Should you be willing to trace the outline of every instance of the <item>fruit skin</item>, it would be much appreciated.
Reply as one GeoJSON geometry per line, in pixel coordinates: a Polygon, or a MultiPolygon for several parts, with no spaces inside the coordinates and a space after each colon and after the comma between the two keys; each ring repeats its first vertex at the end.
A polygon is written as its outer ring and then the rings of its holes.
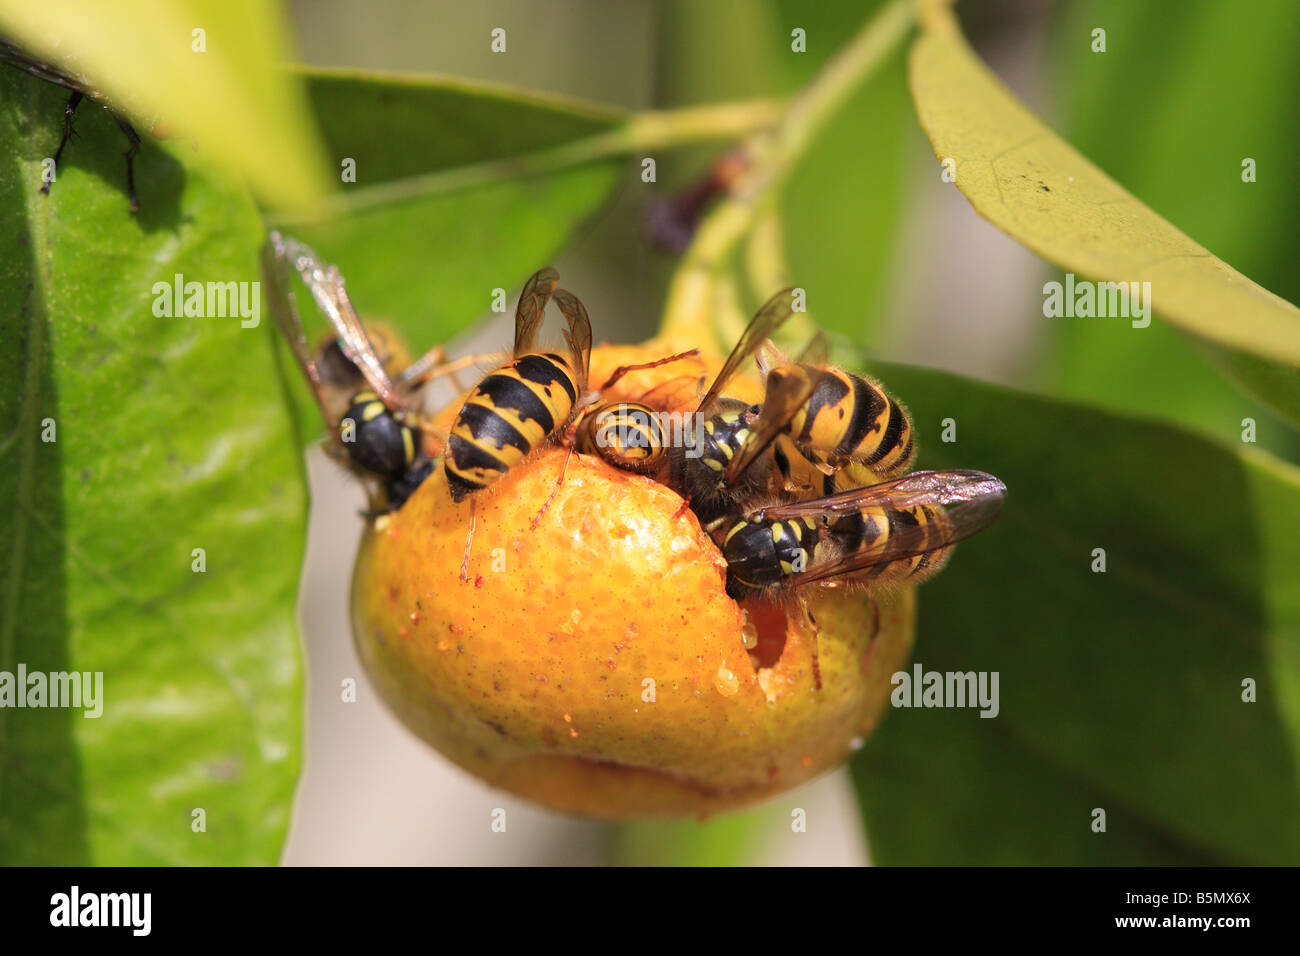
{"type": "MultiPolygon", "coordinates": [[[[651,479],[615,469],[596,457],[573,454],[563,485],[535,529],[529,526],[554,488],[566,451],[547,446],[486,491],[475,495],[477,520],[466,582],[459,578],[472,501],[453,504],[440,469],[398,510],[365,533],[353,578],[353,627],[360,658],[382,698],[414,733],[484,781],[557,810],[601,818],[721,812],[785,791],[836,765],[875,726],[888,702],[891,675],[905,666],[913,639],[914,601],[910,589],[872,596],[832,589],[816,592],[810,602],[820,628],[821,690],[813,687],[811,640],[780,608],[752,608],[765,633],[759,651],[785,640],[778,661],[757,671],[743,645],[741,607],[725,595],[725,562],[678,494],[651,479]]],[[[608,397],[637,398],[651,385],[685,375],[678,407],[688,411],[696,397],[698,376],[717,369],[713,361],[685,363],[628,376],[608,397]]],[[[594,350],[592,380],[598,386],[615,366],[666,354],[652,345],[594,350]]],[[[731,390],[741,398],[759,394],[756,382],[744,381],[731,390]]]]}

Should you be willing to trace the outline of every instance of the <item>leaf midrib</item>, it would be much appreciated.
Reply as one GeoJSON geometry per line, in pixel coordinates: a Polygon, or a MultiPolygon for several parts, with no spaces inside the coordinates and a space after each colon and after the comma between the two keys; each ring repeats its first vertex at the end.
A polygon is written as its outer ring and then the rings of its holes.
{"type": "MultiPolygon", "coordinates": [[[[25,364],[26,368],[16,432],[19,437],[16,493],[14,497],[13,528],[9,576],[5,584],[4,616],[0,623],[0,670],[14,672],[18,610],[25,567],[25,547],[34,482],[38,414],[41,396],[41,377],[44,361],[46,318],[45,278],[48,274],[49,263],[43,253],[48,247],[47,210],[37,205],[39,192],[28,188],[21,160],[17,160],[16,187],[25,192],[25,207],[33,280],[28,290],[25,364]]],[[[9,753],[7,742],[9,708],[0,708],[0,794],[3,792],[9,753]]]]}

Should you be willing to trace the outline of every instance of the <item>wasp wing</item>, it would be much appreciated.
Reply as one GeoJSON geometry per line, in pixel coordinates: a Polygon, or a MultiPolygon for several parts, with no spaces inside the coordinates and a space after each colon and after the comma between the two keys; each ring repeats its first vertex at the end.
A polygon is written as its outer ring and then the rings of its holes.
{"type": "Polygon", "coordinates": [[[344,281],[337,267],[320,262],[313,250],[296,240],[281,236],[280,243],[284,255],[298,273],[322,313],[326,315],[334,329],[343,353],[361,373],[376,394],[391,411],[400,410],[403,405],[346,292],[344,281]]]}
{"type": "Polygon", "coordinates": [[[794,312],[792,305],[793,287],[780,291],[761,307],[744,331],[726,362],[697,408],[697,414],[702,417],[708,417],[724,389],[743,364],[794,312]]]}
{"type": "Polygon", "coordinates": [[[821,366],[828,364],[829,360],[829,344],[824,332],[818,330],[795,361],[799,364],[821,366]]]}
{"type": "Polygon", "coordinates": [[[593,336],[589,316],[585,307],[576,296],[564,289],[558,289],[553,292],[555,301],[566,320],[569,327],[563,333],[569,349],[572,366],[579,377],[579,392],[585,392],[588,379],[593,336]]]}
{"type": "Polygon", "coordinates": [[[286,243],[297,245],[293,240],[286,240],[277,232],[271,232],[263,247],[262,256],[263,274],[268,287],[268,300],[278,328],[290,347],[299,366],[311,385],[313,393],[325,419],[331,427],[335,426],[324,400],[322,381],[303,330],[288,272],[289,249],[286,243]]]}
{"type": "Polygon", "coordinates": [[[796,370],[796,374],[787,374],[776,368],[767,376],[764,400],[758,417],[749,427],[749,435],[742,446],[728,464],[724,474],[724,481],[731,486],[784,430],[787,424],[808,401],[822,378],[822,374],[813,370],[796,370]]]}
{"type": "Polygon", "coordinates": [[[517,357],[533,350],[539,330],[544,318],[545,308],[554,291],[559,279],[559,273],[552,267],[545,267],[532,275],[525,284],[517,304],[515,336],[513,355],[517,357]]]}
{"type": "Polygon", "coordinates": [[[686,374],[664,380],[636,397],[637,401],[655,408],[673,410],[680,404],[684,404],[683,398],[689,395],[691,399],[695,398],[702,383],[701,376],[686,374]]]}
{"type": "Polygon", "coordinates": [[[991,474],[970,470],[916,472],[897,479],[825,497],[759,510],[754,516],[770,518],[813,517],[830,521],[851,514],[867,511],[882,512],[889,529],[879,546],[850,550],[835,559],[786,578],[789,587],[832,579],[943,551],[988,527],[999,514],[1006,495],[1006,485],[991,474]]]}

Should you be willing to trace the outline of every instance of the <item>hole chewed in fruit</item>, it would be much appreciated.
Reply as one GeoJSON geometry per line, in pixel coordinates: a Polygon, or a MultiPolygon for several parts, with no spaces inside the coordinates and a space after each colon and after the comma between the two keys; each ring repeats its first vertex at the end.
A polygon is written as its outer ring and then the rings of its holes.
{"type": "Polygon", "coordinates": [[[777,664],[785,648],[790,623],[786,607],[771,601],[756,597],[747,599],[741,603],[756,636],[754,646],[748,649],[756,670],[770,668],[777,664]]]}

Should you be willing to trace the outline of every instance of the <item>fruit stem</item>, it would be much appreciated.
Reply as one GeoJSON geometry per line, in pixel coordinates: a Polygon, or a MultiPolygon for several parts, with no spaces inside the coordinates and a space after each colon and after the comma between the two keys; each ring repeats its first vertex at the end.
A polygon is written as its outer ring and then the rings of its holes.
{"type": "MultiPolygon", "coordinates": [[[[825,125],[909,34],[916,16],[915,0],[892,0],[861,28],[845,47],[827,62],[813,80],[789,102],[774,130],[756,132],[743,146],[753,162],[730,192],[703,220],[670,285],[660,337],[664,342],[697,342],[703,329],[719,331],[713,319],[714,287],[740,245],[767,217],[776,217],[776,194],[825,125]]],[[[755,238],[760,247],[749,256],[751,278],[757,283],[768,283],[785,271],[778,251],[774,260],[770,236],[755,238]]],[[[797,334],[811,335],[811,324],[806,317],[796,316],[803,323],[797,334]]],[[[779,227],[774,221],[770,226],[779,241],[779,227]]],[[[776,289],[757,290],[760,298],[776,289]]]]}

